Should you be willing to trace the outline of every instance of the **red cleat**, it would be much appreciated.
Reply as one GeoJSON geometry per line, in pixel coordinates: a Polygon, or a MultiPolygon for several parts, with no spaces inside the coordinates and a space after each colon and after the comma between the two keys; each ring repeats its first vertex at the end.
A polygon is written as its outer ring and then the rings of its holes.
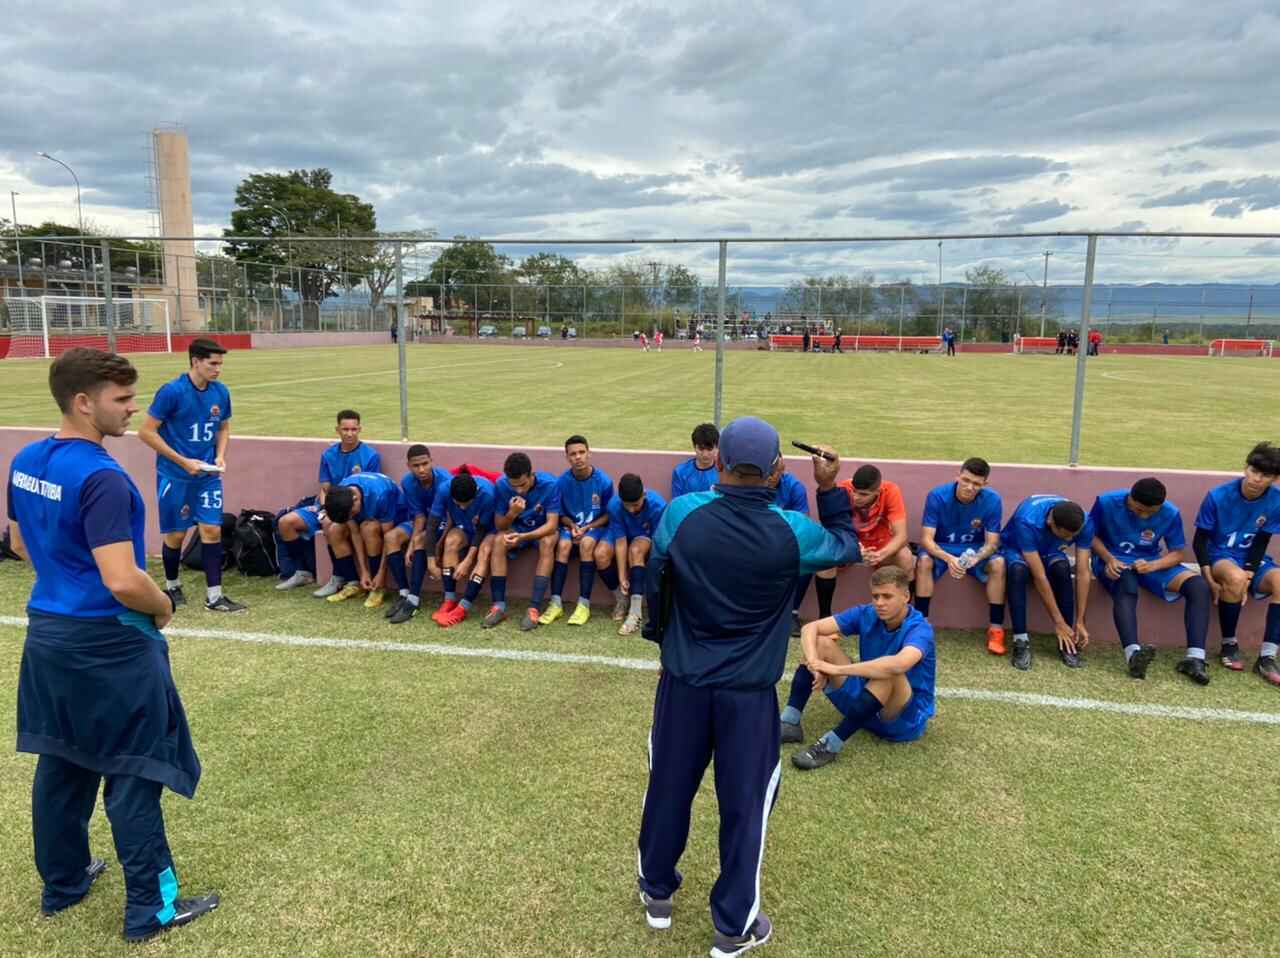
{"type": "Polygon", "coordinates": [[[1005,633],[1002,627],[992,625],[987,628],[987,640],[986,645],[987,649],[991,654],[998,655],[1005,655],[1007,651],[1005,640],[1005,633]]]}
{"type": "Polygon", "coordinates": [[[468,609],[458,604],[448,612],[442,615],[436,620],[441,627],[448,628],[461,623],[467,618],[468,613],[468,609]]]}
{"type": "Polygon", "coordinates": [[[431,616],[432,620],[438,623],[441,623],[442,618],[450,614],[458,605],[457,600],[448,599],[444,601],[442,605],[431,616]]]}

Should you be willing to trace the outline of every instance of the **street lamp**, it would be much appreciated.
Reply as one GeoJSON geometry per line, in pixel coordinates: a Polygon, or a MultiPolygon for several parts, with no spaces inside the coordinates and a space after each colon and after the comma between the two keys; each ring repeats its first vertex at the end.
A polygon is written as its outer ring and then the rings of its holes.
{"type": "Polygon", "coordinates": [[[1047,293],[1047,277],[1049,261],[1049,257],[1052,255],[1052,251],[1045,250],[1044,254],[1045,260],[1042,293],[1041,318],[1041,330],[1040,334],[1043,338],[1045,330],[1045,316],[1047,293]]]}
{"type": "Polygon", "coordinates": [[[14,191],[10,191],[15,245],[15,250],[17,257],[17,273],[20,296],[25,294],[25,287],[23,277],[23,271],[20,244],[20,236],[16,211],[16,195],[22,195],[14,191]]]}
{"type": "Polygon", "coordinates": [[[85,249],[83,240],[84,234],[84,227],[82,207],[80,182],[76,173],[67,163],[44,151],[38,151],[37,155],[56,163],[68,171],[72,176],[76,186],[77,196],[78,227],[80,238],[82,276],[87,270],[85,249]]]}

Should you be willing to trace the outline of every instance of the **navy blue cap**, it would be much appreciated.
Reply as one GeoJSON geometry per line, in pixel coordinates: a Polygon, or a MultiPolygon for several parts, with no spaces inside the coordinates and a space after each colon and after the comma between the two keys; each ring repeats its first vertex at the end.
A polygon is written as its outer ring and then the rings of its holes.
{"type": "Polygon", "coordinates": [[[740,465],[754,466],[760,470],[762,476],[768,476],[781,455],[780,444],[778,433],[768,422],[756,417],[747,416],[738,418],[729,423],[720,434],[719,455],[725,469],[731,470],[740,465]]]}

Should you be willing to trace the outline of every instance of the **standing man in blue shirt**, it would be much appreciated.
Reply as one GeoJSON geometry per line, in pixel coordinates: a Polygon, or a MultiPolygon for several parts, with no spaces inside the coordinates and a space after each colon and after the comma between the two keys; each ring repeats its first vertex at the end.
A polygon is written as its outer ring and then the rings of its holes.
{"type": "Polygon", "coordinates": [[[222,593],[223,542],[221,538],[223,506],[222,476],[226,468],[226,451],[230,436],[231,402],[228,388],[219,381],[227,349],[211,339],[194,339],[188,348],[189,370],[160,388],[154,397],[138,433],[140,439],[157,453],[157,495],[166,590],[177,607],[186,603],[179,578],[181,548],[189,527],[197,525],[206,580],[206,610],[227,613],[246,611],[246,607],[222,593]]]}
{"type": "Polygon", "coordinates": [[[942,338],[945,349],[946,356],[956,356],[956,333],[948,326],[943,329],[942,338]]]}
{"type": "Polygon", "coordinates": [[[1280,648],[1280,567],[1266,554],[1271,538],[1280,528],[1280,490],[1274,485],[1280,478],[1280,447],[1262,441],[1254,447],[1247,458],[1243,477],[1220,485],[1207,493],[1197,516],[1193,545],[1197,560],[1218,605],[1222,640],[1221,663],[1235,672],[1244,669],[1235,632],[1246,593],[1260,600],[1269,599],[1264,635],[1254,671],[1268,683],[1280,687],[1280,668],[1277,664],[1277,653],[1280,648]]]}
{"type": "Polygon", "coordinates": [[[606,587],[615,592],[615,614],[625,607],[626,597],[620,592],[618,575],[614,568],[614,549],[608,509],[614,493],[612,480],[604,471],[592,465],[590,448],[585,436],[573,435],[565,441],[565,453],[570,467],[557,479],[561,505],[559,537],[551,582],[550,604],[541,617],[541,624],[551,624],[563,614],[562,593],[567,576],[569,562],[575,551],[579,554],[580,574],[578,604],[566,624],[585,625],[590,619],[590,597],[598,568],[606,587]]]}
{"type": "Polygon", "coordinates": [[[141,495],[125,471],[102,446],[104,436],[122,437],[135,412],[137,372],[123,356],[75,347],[60,355],[50,366],[49,386],[63,416],[58,433],[21,449],[11,464],[7,494],[13,549],[35,567],[36,579],[28,606],[28,626],[17,686],[17,750],[38,755],[32,794],[32,819],[36,866],[44,883],[41,911],[48,917],[80,902],[107,865],[90,854],[88,825],[104,778],[104,802],[126,886],[124,937],[134,943],[191,921],[218,906],[217,894],[182,899],[165,833],[160,801],[163,787],[192,798],[201,770],[169,664],[167,643],[159,631],[172,617],[174,602],[144,571],[145,510],[141,495]]]}
{"type": "Polygon", "coordinates": [[[691,437],[695,455],[679,465],[673,470],[671,484],[671,499],[687,493],[709,490],[718,478],[716,459],[720,437],[719,429],[712,423],[702,423],[693,430],[691,437]]]}
{"type": "Polygon", "coordinates": [[[638,885],[649,926],[658,929],[670,928],[674,894],[683,880],[676,867],[687,840],[692,802],[709,762],[714,758],[716,791],[721,813],[720,874],[709,896],[714,927],[713,958],[736,955],[769,941],[773,926],[760,907],[760,874],[768,817],[776,798],[780,776],[777,686],[786,659],[795,576],[857,561],[860,556],[849,497],[835,486],[839,459],[813,458],[820,526],[802,514],[778,509],[767,481],[782,466],[777,430],[759,418],[745,417],[731,421],[720,438],[716,489],[685,495],[670,502],[656,531],[645,576],[649,617],[643,634],[661,644],[661,665],[649,742],[650,769],[638,844],[638,885]]]}

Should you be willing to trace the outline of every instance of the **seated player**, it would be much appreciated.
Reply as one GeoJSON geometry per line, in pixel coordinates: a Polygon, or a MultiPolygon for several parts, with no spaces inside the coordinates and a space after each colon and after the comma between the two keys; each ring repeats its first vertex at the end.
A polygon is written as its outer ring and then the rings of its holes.
{"type": "Polygon", "coordinates": [[[335,556],[335,569],[345,583],[339,591],[327,597],[327,602],[341,602],[366,592],[365,608],[376,608],[382,604],[387,570],[382,566],[383,537],[405,517],[403,493],[395,481],[381,473],[361,473],[344,478],[325,495],[324,508],[331,523],[327,533],[335,556]]]}
{"type": "MultiPolygon", "coordinates": [[[[424,550],[434,564],[435,537],[443,518],[447,518],[449,527],[444,536],[441,575],[444,593],[442,605],[431,617],[443,628],[455,627],[466,619],[478,595],[488,569],[494,541],[495,487],[489,480],[463,472],[451,478],[444,493],[436,498],[431,514],[426,518],[427,532],[424,550]],[[462,600],[458,599],[456,582],[458,578],[468,578],[468,584],[462,600]]],[[[495,596],[495,604],[483,622],[484,627],[492,627],[505,618],[505,598],[500,607],[495,596]]]]}
{"type": "MultiPolygon", "coordinates": [[[[384,554],[389,573],[400,598],[387,610],[386,617],[392,624],[401,624],[412,619],[419,609],[421,592],[429,564],[428,559],[435,559],[435,553],[426,550],[426,523],[438,496],[446,495],[452,477],[448,470],[433,465],[431,453],[427,445],[415,444],[408,447],[406,459],[410,470],[402,476],[400,486],[405,506],[404,517],[384,538],[384,554]],[[411,557],[407,572],[404,552],[407,547],[411,557]]],[[[437,538],[443,533],[443,520],[439,521],[437,538]]]]}
{"type": "MultiPolygon", "coordinates": [[[[337,414],[336,430],[339,440],[322,453],[319,469],[319,494],[315,505],[291,511],[280,518],[277,525],[280,538],[297,571],[277,584],[276,589],[283,591],[314,582],[315,552],[307,555],[301,543],[296,548],[289,545],[297,540],[314,542],[314,536],[330,523],[322,513],[322,503],[330,487],[351,475],[366,472],[381,472],[380,454],[359,439],[362,428],[359,412],[345,408],[337,414]]],[[[345,584],[332,574],[330,580],[312,594],[321,599],[335,593],[345,584]]],[[[334,556],[330,548],[331,565],[334,556]]]]}
{"type": "Polygon", "coordinates": [[[1079,652],[1088,644],[1089,636],[1085,624],[1090,578],[1090,551],[1094,531],[1078,504],[1056,495],[1032,495],[1019,504],[1001,534],[1002,552],[1006,565],[1007,595],[1014,638],[1013,667],[1025,671],[1032,667],[1032,654],[1026,622],[1028,585],[1033,584],[1053,622],[1062,663],[1072,668],[1081,667],[1079,652]],[[1068,547],[1075,548],[1075,591],[1072,590],[1072,566],[1063,549],[1068,547]]]}
{"type": "Polygon", "coordinates": [[[671,488],[672,499],[687,493],[710,490],[719,477],[716,465],[719,441],[719,431],[716,426],[710,423],[702,423],[693,430],[691,438],[695,455],[678,466],[672,471],[671,488]]]}
{"type": "MultiPolygon", "coordinates": [[[[874,569],[886,565],[896,565],[910,575],[914,575],[914,559],[908,546],[907,516],[904,498],[898,485],[882,478],[880,470],[875,465],[865,464],[857,469],[850,480],[839,483],[849,497],[853,510],[853,523],[862,551],[861,563],[874,569]]],[[[816,586],[820,619],[830,617],[838,570],[833,568],[816,573],[816,586]]]]}
{"type": "Polygon", "coordinates": [[[538,555],[529,607],[520,623],[522,632],[538,628],[540,605],[545,595],[555,556],[561,507],[557,479],[548,473],[534,470],[527,454],[516,452],[508,455],[503,468],[504,474],[495,487],[495,535],[491,559],[491,586],[494,608],[501,615],[486,617],[485,627],[494,627],[506,618],[506,584],[509,559],[525,548],[537,547],[538,555]]]}
{"type": "Polygon", "coordinates": [[[1209,586],[1200,574],[1183,567],[1185,541],[1181,512],[1167,499],[1165,487],[1157,478],[1142,478],[1129,489],[1101,493],[1090,511],[1089,521],[1093,528],[1093,574],[1112,597],[1114,622],[1121,640],[1130,676],[1143,680],[1156,652],[1155,647],[1138,641],[1137,604],[1140,586],[1168,603],[1184,597],[1187,655],[1175,668],[1199,685],[1209,684],[1205,668],[1205,649],[1211,601],[1209,586]]]}
{"type": "MultiPolygon", "coordinates": [[[[786,470],[786,462],[782,460],[781,469],[769,477],[768,484],[775,489],[775,503],[780,509],[799,512],[805,515],[809,515],[808,493],[804,485],[786,470]]],[[[791,637],[799,637],[801,624],[799,611],[813,576],[807,574],[798,576],[795,581],[795,595],[793,601],[791,637]]]]}
{"type": "Polygon", "coordinates": [[[1243,478],[1230,481],[1211,490],[1204,499],[1196,519],[1196,531],[1193,543],[1195,554],[1218,607],[1222,640],[1221,659],[1223,666],[1236,671],[1244,669],[1235,632],[1247,592],[1258,600],[1269,599],[1263,641],[1253,670],[1268,683],[1280,686],[1280,670],[1276,660],[1280,639],[1280,567],[1266,554],[1272,535],[1280,529],[1280,491],[1274,485],[1280,477],[1280,447],[1262,441],[1248,454],[1243,478]]]}
{"type": "Polygon", "coordinates": [[[935,487],[928,493],[924,509],[916,579],[916,606],[927,618],[936,582],[947,572],[957,581],[971,575],[985,586],[989,607],[989,624],[987,630],[987,650],[993,654],[1003,655],[1007,652],[1003,627],[1005,594],[1005,561],[999,554],[1003,502],[996,491],[987,486],[991,468],[984,459],[973,457],[963,463],[955,481],[935,487]]]}
{"type": "Polygon", "coordinates": [[[911,603],[909,574],[898,566],[889,565],[876,569],[870,577],[871,602],[805,625],[801,639],[805,663],[798,668],[788,704],[781,716],[781,742],[803,742],[801,715],[812,689],[824,690],[832,704],[843,714],[844,719],[807,749],[791,755],[796,768],[812,770],[833,762],[850,736],[862,728],[887,741],[908,742],[920,739],[935,711],[936,656],[933,627],[911,603]],[[841,636],[859,635],[859,662],[853,663],[837,644],[841,636]]]}
{"type": "Polygon", "coordinates": [[[633,635],[641,629],[646,565],[652,545],[652,537],[666,506],[665,500],[656,492],[645,489],[641,477],[629,472],[619,479],[618,494],[609,503],[610,528],[620,583],[618,594],[624,597],[629,596],[629,605],[615,608],[614,621],[622,620],[619,635],[633,635]]]}
{"type": "Polygon", "coordinates": [[[540,619],[543,625],[557,620],[563,612],[562,594],[568,571],[568,564],[575,552],[579,557],[580,572],[578,605],[568,620],[569,625],[585,625],[590,619],[590,599],[597,568],[606,586],[616,592],[615,611],[625,609],[626,597],[619,589],[619,578],[614,566],[614,551],[608,509],[613,493],[613,482],[607,474],[592,465],[589,445],[585,437],[576,434],[565,441],[565,454],[570,466],[557,480],[561,507],[559,536],[552,577],[550,603],[540,619]]]}

